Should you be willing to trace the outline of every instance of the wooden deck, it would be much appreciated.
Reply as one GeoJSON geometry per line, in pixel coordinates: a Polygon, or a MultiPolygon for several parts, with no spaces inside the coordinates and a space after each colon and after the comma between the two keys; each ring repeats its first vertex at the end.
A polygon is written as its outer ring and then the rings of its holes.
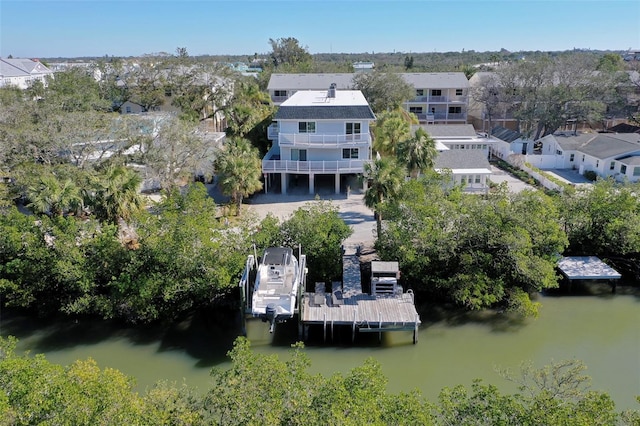
{"type": "Polygon", "coordinates": [[[417,343],[417,332],[420,322],[412,292],[405,293],[373,296],[362,292],[360,266],[358,254],[355,248],[345,248],[343,255],[343,281],[329,284],[321,283],[316,283],[316,292],[304,293],[300,305],[299,313],[300,337],[304,339],[310,325],[323,325],[325,341],[328,327],[332,334],[334,326],[350,326],[352,330],[352,340],[355,339],[356,331],[365,332],[402,331],[401,330],[413,331],[413,342],[417,343]]]}
{"type": "Polygon", "coordinates": [[[420,324],[419,316],[415,308],[413,297],[409,292],[397,297],[376,297],[366,294],[361,294],[345,298],[342,305],[333,305],[330,292],[325,297],[325,301],[321,306],[314,303],[314,293],[307,293],[303,299],[302,320],[306,324],[320,324],[351,325],[355,323],[357,327],[380,328],[400,328],[412,330],[416,324],[420,324]]]}

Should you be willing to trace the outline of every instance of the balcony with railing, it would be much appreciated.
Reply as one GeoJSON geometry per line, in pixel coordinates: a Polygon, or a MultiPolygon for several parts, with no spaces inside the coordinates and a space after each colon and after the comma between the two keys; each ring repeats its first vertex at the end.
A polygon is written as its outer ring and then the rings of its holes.
{"type": "Polygon", "coordinates": [[[465,96],[449,96],[443,95],[441,96],[427,95],[423,96],[417,96],[407,102],[412,103],[467,103],[469,97],[465,96]]]}
{"type": "Polygon", "coordinates": [[[429,123],[437,120],[437,121],[456,120],[454,121],[463,120],[467,119],[467,113],[453,113],[439,112],[431,113],[431,114],[419,113],[415,114],[420,122],[425,122],[429,123]]]}
{"type": "Polygon", "coordinates": [[[280,146],[300,146],[316,148],[333,148],[355,146],[365,146],[371,144],[371,137],[369,133],[353,134],[328,134],[306,133],[278,133],[278,142],[280,146]]]}
{"type": "Polygon", "coordinates": [[[338,160],[316,161],[275,160],[262,160],[262,169],[263,173],[274,173],[321,174],[350,173],[362,173],[364,170],[364,165],[370,160],[338,160]]]}

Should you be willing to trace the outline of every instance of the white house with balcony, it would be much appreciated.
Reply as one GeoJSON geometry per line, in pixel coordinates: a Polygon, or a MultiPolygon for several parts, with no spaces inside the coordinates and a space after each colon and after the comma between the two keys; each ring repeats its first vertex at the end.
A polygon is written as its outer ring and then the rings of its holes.
{"type": "Polygon", "coordinates": [[[558,133],[546,136],[539,140],[542,146],[540,155],[527,155],[525,159],[533,165],[543,169],[575,169],[581,174],[587,171],[593,171],[599,176],[604,178],[611,177],[618,181],[628,180],[632,182],[640,181],[640,134],[590,133],[558,133]]]}
{"type": "Polygon", "coordinates": [[[268,131],[269,138],[273,141],[273,145],[264,158],[262,164],[266,191],[279,186],[282,193],[287,193],[288,188],[296,183],[307,182],[309,194],[314,194],[316,190],[316,180],[320,178],[332,178],[335,193],[339,194],[343,188],[342,181],[348,177],[362,174],[366,163],[371,160],[371,139],[369,127],[375,116],[368,103],[360,91],[350,90],[337,90],[335,85],[330,85],[328,90],[298,91],[281,104],[268,131]]]}
{"type": "Polygon", "coordinates": [[[405,108],[416,115],[421,123],[432,124],[463,124],[467,122],[467,117],[469,101],[469,82],[464,73],[460,72],[451,72],[447,73],[401,73],[402,78],[409,84],[415,88],[415,97],[404,104],[405,108]]]}

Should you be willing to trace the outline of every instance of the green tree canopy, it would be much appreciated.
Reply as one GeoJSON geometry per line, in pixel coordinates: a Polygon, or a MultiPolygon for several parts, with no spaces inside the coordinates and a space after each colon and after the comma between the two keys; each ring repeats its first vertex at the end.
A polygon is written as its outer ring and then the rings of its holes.
{"type": "Polygon", "coordinates": [[[446,177],[429,175],[417,181],[413,180],[406,183],[394,202],[385,206],[387,224],[376,244],[383,258],[398,259],[405,281],[412,284],[415,291],[426,291],[433,295],[455,302],[470,309],[480,309],[511,301],[513,310],[534,313],[523,295],[558,285],[554,269],[558,254],[563,252],[567,242],[558,221],[558,212],[552,200],[544,194],[526,191],[516,195],[502,193],[485,198],[461,193],[459,188],[448,189],[444,184],[446,177]]]}
{"type": "Polygon", "coordinates": [[[398,146],[397,153],[400,163],[405,165],[407,169],[413,178],[417,178],[418,174],[427,170],[433,168],[434,162],[438,154],[436,147],[435,140],[431,138],[423,128],[419,127],[411,138],[401,141],[398,146]]]}
{"type": "Polygon", "coordinates": [[[361,90],[374,112],[378,114],[384,111],[393,110],[401,107],[403,103],[415,97],[415,89],[409,84],[397,73],[387,72],[376,70],[370,73],[360,73],[356,74],[353,81],[354,89],[361,90]]]}
{"type": "Polygon", "coordinates": [[[218,153],[214,163],[214,168],[216,172],[218,183],[224,194],[232,197],[236,207],[236,214],[241,215],[241,206],[243,198],[248,196],[263,188],[261,179],[262,171],[262,163],[257,149],[253,147],[247,139],[230,139],[218,153]]]}
{"type": "Polygon", "coordinates": [[[294,69],[299,68],[302,66],[309,65],[312,61],[312,57],[309,53],[307,47],[301,46],[299,41],[293,37],[284,37],[286,38],[269,39],[269,43],[272,49],[270,56],[272,63],[275,68],[282,68],[286,66],[294,69]]]}
{"type": "Polygon", "coordinates": [[[400,142],[411,138],[411,117],[407,116],[406,112],[399,108],[391,111],[385,111],[378,115],[372,126],[372,132],[374,137],[373,144],[374,150],[383,155],[395,156],[400,142]]]}

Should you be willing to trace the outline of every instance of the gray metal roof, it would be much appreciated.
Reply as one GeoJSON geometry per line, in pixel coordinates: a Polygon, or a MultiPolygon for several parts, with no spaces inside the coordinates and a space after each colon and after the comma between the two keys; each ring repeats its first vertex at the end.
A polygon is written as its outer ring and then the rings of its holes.
{"type": "Polygon", "coordinates": [[[560,134],[554,135],[554,138],[563,149],[568,150],[575,150],[598,159],[605,159],[636,152],[640,152],[640,134],[631,133],[627,134],[594,133],[590,134],[564,135],[560,134]]]}
{"type": "Polygon", "coordinates": [[[280,106],[275,115],[274,120],[329,120],[346,119],[369,120],[374,120],[375,116],[369,106],[355,105],[357,106],[280,106]]]}
{"type": "Polygon", "coordinates": [[[336,83],[337,90],[353,89],[353,77],[357,74],[351,73],[327,73],[299,74],[281,74],[275,73],[271,75],[267,88],[269,90],[327,90],[332,83],[336,83]]]}
{"type": "Polygon", "coordinates": [[[52,74],[52,71],[50,70],[40,62],[29,59],[19,58],[14,58],[10,59],[0,58],[0,77],[18,77],[43,74],[52,74]]]}
{"type": "Polygon", "coordinates": [[[404,80],[415,88],[437,89],[458,88],[469,88],[469,81],[463,72],[442,72],[440,73],[400,73],[404,80]]]}
{"type": "Polygon", "coordinates": [[[505,128],[501,126],[495,126],[491,131],[491,135],[503,141],[510,143],[518,139],[522,136],[519,132],[505,128]]]}
{"type": "Polygon", "coordinates": [[[439,153],[435,160],[434,169],[490,169],[490,165],[487,158],[487,154],[481,150],[466,150],[451,150],[439,152],[439,153]]]}
{"type": "MultiPolygon", "coordinates": [[[[271,75],[267,90],[319,90],[328,89],[331,83],[336,83],[337,89],[349,89],[353,88],[353,79],[356,73],[336,73],[330,74],[320,73],[298,74],[276,74],[271,75]]],[[[404,80],[415,88],[432,89],[463,88],[469,88],[469,82],[463,72],[450,72],[448,73],[401,73],[399,74],[404,80]]]]}
{"type": "Polygon", "coordinates": [[[617,160],[618,161],[629,166],[640,166],[640,155],[636,156],[631,156],[622,158],[617,160]]]}
{"type": "Polygon", "coordinates": [[[422,128],[433,138],[460,137],[477,137],[477,134],[472,124],[434,124],[430,125],[422,125],[422,128]]]}

